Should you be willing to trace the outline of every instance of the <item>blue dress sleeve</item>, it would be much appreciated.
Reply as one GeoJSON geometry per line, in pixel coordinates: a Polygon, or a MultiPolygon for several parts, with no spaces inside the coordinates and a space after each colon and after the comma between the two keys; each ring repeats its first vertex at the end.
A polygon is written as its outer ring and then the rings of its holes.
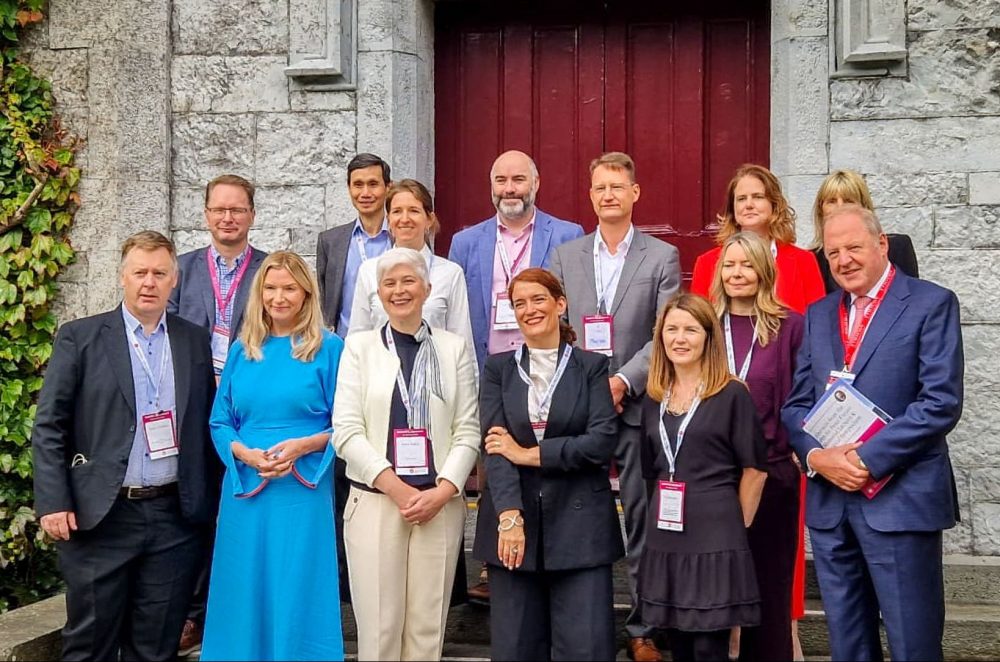
{"type": "MultiPolygon", "coordinates": [[[[321,389],[322,405],[325,409],[330,425],[322,431],[332,436],[332,416],[338,370],[344,343],[340,337],[325,330],[323,345],[313,361],[314,368],[318,373],[321,389]]],[[[297,459],[292,470],[296,479],[306,487],[315,488],[335,459],[335,451],[329,440],[322,453],[318,452],[309,453],[297,459]]]]}
{"type": "Polygon", "coordinates": [[[236,459],[231,450],[231,442],[241,441],[239,416],[234,407],[232,397],[233,375],[246,359],[243,353],[242,345],[238,339],[230,348],[213,405],[209,423],[213,442],[217,452],[226,468],[226,475],[235,497],[249,497],[258,493],[269,482],[259,477],[255,469],[236,459]]]}

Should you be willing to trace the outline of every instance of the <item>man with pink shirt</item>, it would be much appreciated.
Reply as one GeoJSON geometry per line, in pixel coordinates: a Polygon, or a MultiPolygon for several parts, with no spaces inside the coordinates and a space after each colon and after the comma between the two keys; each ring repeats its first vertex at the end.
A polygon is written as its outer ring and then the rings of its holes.
{"type": "MultiPolygon", "coordinates": [[[[515,349],[523,343],[507,294],[507,286],[513,276],[529,267],[548,267],[552,251],[562,243],[583,236],[584,232],[580,225],[551,216],[534,205],[541,181],[534,161],[525,152],[510,150],[497,157],[490,171],[492,198],[497,214],[461,231],[453,237],[448,258],[463,268],[468,291],[470,315],[477,360],[481,371],[488,355],[515,349]]],[[[485,566],[481,583],[469,590],[469,596],[483,600],[489,597],[485,566]]]]}

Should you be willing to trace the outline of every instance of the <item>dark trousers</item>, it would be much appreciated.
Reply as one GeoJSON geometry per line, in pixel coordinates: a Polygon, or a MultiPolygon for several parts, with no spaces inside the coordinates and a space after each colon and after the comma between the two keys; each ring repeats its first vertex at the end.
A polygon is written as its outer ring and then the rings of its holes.
{"type": "Polygon", "coordinates": [[[748,542],[752,554],[761,597],[761,622],[759,626],[741,629],[740,658],[747,661],[791,660],[792,656],[791,621],[790,605],[797,546],[800,472],[789,457],[782,461],[769,464],[760,504],[752,525],[748,530],[748,542]]]}
{"type": "Polygon", "coordinates": [[[350,482],[346,475],[346,462],[337,456],[334,461],[334,490],[335,526],[340,596],[341,602],[351,603],[350,585],[344,538],[344,514],[350,490],[350,482]]]}
{"type": "Polygon", "coordinates": [[[197,574],[191,602],[188,608],[187,619],[195,622],[200,626],[204,625],[210,579],[210,574],[213,556],[215,536],[215,524],[205,527],[203,546],[203,555],[200,568],[197,574]]]}
{"type": "Polygon", "coordinates": [[[69,541],[58,543],[59,566],[66,583],[67,622],[63,630],[63,660],[118,660],[120,651],[122,660],[173,660],[203,555],[204,528],[191,525],[182,518],[177,495],[139,501],[131,501],[118,497],[106,517],[92,530],[73,532],[69,541]]]}
{"type": "Polygon", "coordinates": [[[728,653],[730,629],[712,631],[698,632],[683,631],[668,629],[672,659],[675,662],[713,662],[720,661],[725,662],[728,658],[728,653]]]}
{"type": "Polygon", "coordinates": [[[619,482],[619,494],[623,508],[626,533],[626,558],[631,608],[625,623],[627,633],[629,637],[651,637],[654,629],[642,622],[637,593],[637,587],[640,558],[644,544],[648,496],[642,472],[640,453],[641,435],[640,428],[621,423],[618,444],[615,451],[615,460],[618,468],[619,482]]]}
{"type": "Polygon", "coordinates": [[[809,528],[816,568],[830,635],[831,658],[835,660],[882,660],[883,656],[879,635],[879,615],[885,624],[891,657],[895,660],[941,660],[944,619],[942,532],[879,532],[869,527],[861,510],[863,495],[847,499],[845,516],[836,527],[824,530],[809,528]]]}
{"type": "Polygon", "coordinates": [[[491,659],[496,660],[524,661],[591,660],[614,660],[616,653],[611,564],[591,568],[562,571],[512,572],[497,566],[490,566],[491,607],[491,659]]]}

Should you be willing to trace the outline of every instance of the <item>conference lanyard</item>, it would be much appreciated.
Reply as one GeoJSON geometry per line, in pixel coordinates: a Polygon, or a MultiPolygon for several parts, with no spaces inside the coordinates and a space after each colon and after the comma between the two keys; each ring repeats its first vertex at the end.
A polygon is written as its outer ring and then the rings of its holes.
{"type": "Polygon", "coordinates": [[[609,312],[611,302],[607,301],[607,296],[612,283],[616,283],[622,271],[627,254],[628,246],[622,252],[621,259],[617,261],[616,267],[614,271],[606,282],[604,281],[599,251],[600,241],[598,237],[595,237],[594,246],[594,268],[597,299],[599,311],[603,313],[609,312]]]}
{"type": "Polygon", "coordinates": [[[243,261],[226,296],[222,296],[219,276],[217,267],[214,260],[211,255],[211,251],[206,251],[206,258],[212,284],[214,296],[219,314],[225,324],[226,320],[226,311],[230,303],[235,295],[242,280],[245,275],[251,260],[251,252],[248,248],[244,256],[243,261]]]}
{"type": "MultiPolygon", "coordinates": [[[[511,262],[507,252],[505,244],[502,238],[499,220],[497,223],[497,231],[496,242],[506,283],[509,285],[510,281],[517,271],[526,254],[527,248],[531,242],[527,238],[513,262],[511,262]]],[[[530,227],[523,232],[526,234],[532,231],[530,227]]]]}
{"type": "Polygon", "coordinates": [[[673,483],[676,466],[676,459],[681,449],[687,428],[695,413],[700,403],[700,395],[703,387],[700,385],[687,413],[680,424],[677,434],[676,450],[671,449],[665,425],[663,421],[671,395],[669,390],[661,402],[659,408],[659,431],[661,443],[668,463],[669,479],[673,483]]]}
{"type": "Polygon", "coordinates": [[[132,328],[127,329],[131,340],[130,344],[133,348],[137,357],[150,385],[154,387],[154,406],[159,411],[159,398],[161,385],[171,353],[168,333],[164,326],[164,343],[161,353],[161,360],[160,365],[159,378],[156,380],[150,366],[141,348],[139,340],[132,328]]]}
{"type": "Polygon", "coordinates": [[[564,373],[572,352],[572,346],[567,344],[563,351],[555,372],[544,394],[540,393],[533,383],[522,365],[524,345],[519,346],[515,353],[515,361],[520,378],[528,387],[538,400],[538,417],[543,421],[547,420],[550,404],[556,388],[564,373]]]}
{"type": "Polygon", "coordinates": [[[386,324],[384,328],[384,333],[388,349],[396,356],[399,361],[400,365],[396,375],[396,380],[402,402],[407,415],[408,425],[412,426],[412,406],[408,387],[403,376],[403,367],[402,360],[397,351],[390,324],[386,324]]]}
{"type": "Polygon", "coordinates": [[[749,349],[740,369],[737,374],[736,367],[732,334],[730,312],[724,313],[724,324],[725,340],[728,366],[730,373],[738,376],[740,380],[745,381],[748,373],[752,358],[754,344],[756,339],[756,332],[752,335],[749,349]]]}
{"type": "Polygon", "coordinates": [[[863,338],[868,327],[890,286],[894,278],[896,271],[894,266],[890,266],[888,275],[872,301],[867,306],[863,313],[855,312],[862,315],[855,325],[853,331],[849,332],[849,312],[845,304],[844,298],[850,295],[841,298],[839,309],[840,317],[840,334],[844,352],[844,372],[851,372],[854,363],[863,338]]]}

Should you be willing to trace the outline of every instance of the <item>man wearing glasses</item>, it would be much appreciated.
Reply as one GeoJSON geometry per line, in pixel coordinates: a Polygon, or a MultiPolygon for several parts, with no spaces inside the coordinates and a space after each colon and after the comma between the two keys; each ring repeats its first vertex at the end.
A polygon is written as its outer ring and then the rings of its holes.
{"type": "MultiPolygon", "coordinates": [[[[208,329],[212,339],[212,358],[217,382],[225,362],[229,347],[238,335],[252,280],[266,253],[249,246],[248,233],[254,221],[254,185],[243,177],[227,174],[215,178],[206,185],[205,220],[212,239],[210,245],[178,256],[179,274],[178,281],[170,296],[167,311],[208,329]]],[[[201,643],[211,558],[208,553],[198,579],[177,654],[185,656],[197,651],[201,643]]],[[[207,543],[210,547],[215,536],[213,530],[207,543]]]]}

